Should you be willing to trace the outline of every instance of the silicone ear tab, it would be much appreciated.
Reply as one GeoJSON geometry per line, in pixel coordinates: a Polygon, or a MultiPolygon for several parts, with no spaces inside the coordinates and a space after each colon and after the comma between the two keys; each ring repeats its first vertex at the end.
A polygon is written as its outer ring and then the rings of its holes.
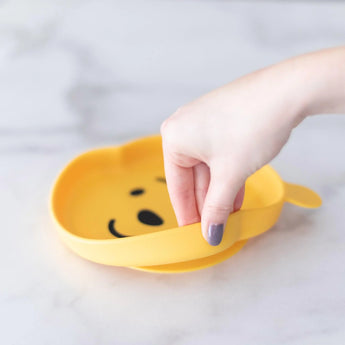
{"type": "Polygon", "coordinates": [[[299,206],[307,208],[316,208],[321,207],[322,201],[319,195],[310,189],[303,186],[287,183],[285,181],[285,201],[293,204],[299,206]]]}

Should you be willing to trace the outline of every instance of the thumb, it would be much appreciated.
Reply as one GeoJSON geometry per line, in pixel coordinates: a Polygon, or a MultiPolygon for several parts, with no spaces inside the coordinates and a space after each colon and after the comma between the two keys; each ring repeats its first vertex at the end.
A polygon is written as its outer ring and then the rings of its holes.
{"type": "Polygon", "coordinates": [[[215,246],[220,244],[223,236],[223,233],[229,214],[234,211],[234,207],[238,210],[238,204],[241,204],[243,199],[244,187],[243,187],[245,179],[238,172],[226,171],[220,172],[214,169],[211,169],[211,174],[209,187],[206,195],[201,218],[201,223],[203,235],[207,242],[211,245],[215,246]]]}

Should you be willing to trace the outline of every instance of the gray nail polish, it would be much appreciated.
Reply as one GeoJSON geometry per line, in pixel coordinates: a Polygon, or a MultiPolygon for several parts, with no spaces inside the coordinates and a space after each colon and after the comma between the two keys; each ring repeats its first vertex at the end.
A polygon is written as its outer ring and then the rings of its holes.
{"type": "Polygon", "coordinates": [[[208,229],[207,238],[209,244],[213,246],[216,246],[220,244],[222,240],[224,228],[224,224],[210,224],[208,229]]]}

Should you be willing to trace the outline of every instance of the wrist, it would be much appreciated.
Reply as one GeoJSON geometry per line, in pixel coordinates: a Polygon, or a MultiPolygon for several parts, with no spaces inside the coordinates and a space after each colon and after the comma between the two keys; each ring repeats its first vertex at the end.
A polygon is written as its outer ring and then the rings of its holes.
{"type": "Polygon", "coordinates": [[[345,112],[345,48],[340,48],[330,49],[301,56],[287,62],[290,66],[290,78],[292,78],[295,89],[294,95],[297,106],[296,120],[300,122],[305,118],[310,115],[325,113],[340,113],[345,112]]]}

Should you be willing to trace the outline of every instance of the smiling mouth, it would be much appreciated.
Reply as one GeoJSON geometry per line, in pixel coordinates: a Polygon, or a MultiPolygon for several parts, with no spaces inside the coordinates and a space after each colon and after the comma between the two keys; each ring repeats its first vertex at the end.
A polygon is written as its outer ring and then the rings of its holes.
{"type": "Polygon", "coordinates": [[[116,237],[120,238],[129,237],[118,232],[115,228],[115,219],[111,219],[108,224],[108,228],[112,235],[114,235],[116,237]]]}
{"type": "MultiPolygon", "coordinates": [[[[145,225],[154,226],[159,226],[163,224],[164,222],[162,218],[154,212],[150,210],[144,209],[139,212],[138,213],[137,217],[140,222],[145,225]]],[[[108,229],[113,236],[120,238],[129,237],[128,235],[124,235],[118,232],[115,228],[115,219],[111,219],[108,224],[108,229]]]]}

